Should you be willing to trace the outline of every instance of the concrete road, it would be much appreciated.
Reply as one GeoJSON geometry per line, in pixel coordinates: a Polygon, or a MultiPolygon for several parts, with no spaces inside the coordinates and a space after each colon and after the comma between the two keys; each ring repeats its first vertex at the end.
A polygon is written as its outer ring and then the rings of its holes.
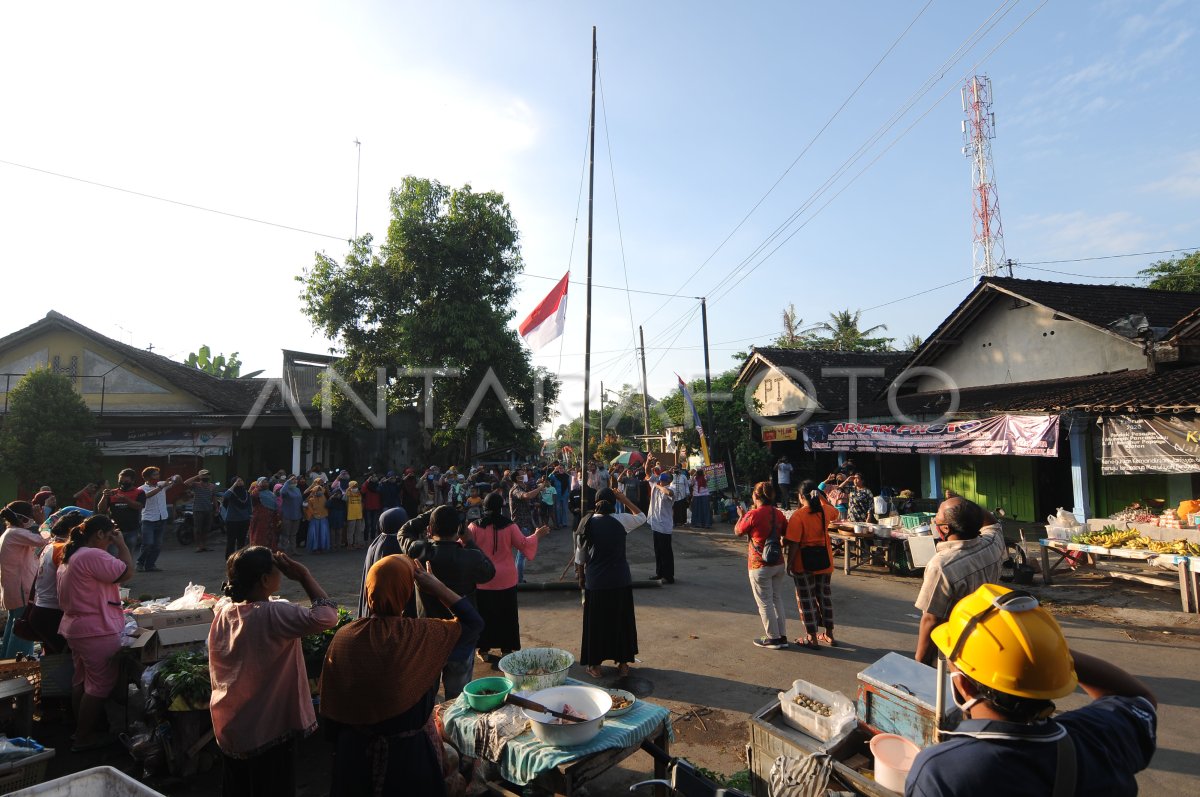
{"type": "MultiPolygon", "coordinates": [[[[706,531],[680,529],[675,536],[677,582],[673,585],[635,590],[640,651],[636,672],[650,698],[676,712],[674,752],[725,775],[744,768],[744,748],[749,738],[744,721],[798,677],[854,697],[857,673],[889,651],[912,652],[918,617],[913,605],[920,580],[887,575],[880,569],[834,574],[834,600],[839,648],[770,650],[753,647],[750,640],[763,633],[746,578],[745,544],[735,538],[729,525],[706,531]]],[[[1144,794],[1200,793],[1200,759],[1193,729],[1200,726],[1199,622],[1178,612],[1178,597],[1169,591],[1110,581],[1085,581],[1068,577],[1049,588],[1034,587],[1054,608],[1073,647],[1109,659],[1144,679],[1156,692],[1160,701],[1159,750],[1150,769],[1138,777],[1144,794]]],[[[520,594],[522,635],[525,646],[548,645],[579,651],[582,611],[577,591],[535,591],[520,594]]],[[[218,592],[224,574],[221,552],[198,554],[169,545],[160,560],[163,573],[141,574],[129,585],[133,595],[179,595],[191,580],[218,592]]],[[[357,604],[362,555],[361,550],[300,557],[332,595],[352,607],[357,604]]],[[[569,559],[570,534],[560,530],[547,537],[526,572],[529,581],[557,581],[569,559]]],[[[614,794],[651,771],[650,757],[640,752],[593,786],[591,794],[614,794]]],[[[645,526],[629,536],[629,553],[635,579],[648,577],[654,570],[650,531],[645,526]]],[[[320,762],[305,762],[304,793],[322,794],[320,762]]],[[[794,602],[789,608],[788,635],[793,638],[802,631],[794,602]]],[[[1065,710],[1085,703],[1086,697],[1080,692],[1059,703],[1065,710]]],[[[284,593],[288,598],[303,598],[293,584],[285,582],[284,593]]],[[[571,676],[589,680],[577,667],[571,676]]],[[[485,664],[477,666],[479,676],[489,671],[485,664]]]]}

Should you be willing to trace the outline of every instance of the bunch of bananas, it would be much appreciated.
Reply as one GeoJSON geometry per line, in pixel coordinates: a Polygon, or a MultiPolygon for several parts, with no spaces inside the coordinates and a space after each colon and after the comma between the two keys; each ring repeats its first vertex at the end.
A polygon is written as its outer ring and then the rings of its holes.
{"type": "Polygon", "coordinates": [[[1135,529],[1125,530],[1120,530],[1113,527],[1105,527],[1105,529],[1078,535],[1072,540],[1079,543],[1109,548],[1128,547],[1143,547],[1141,546],[1129,546],[1125,544],[1142,538],[1140,532],[1135,529]]]}
{"type": "Polygon", "coordinates": [[[1200,544],[1190,542],[1184,539],[1178,539],[1173,541],[1145,540],[1144,548],[1154,553],[1184,555],[1200,555],[1200,544]]]}

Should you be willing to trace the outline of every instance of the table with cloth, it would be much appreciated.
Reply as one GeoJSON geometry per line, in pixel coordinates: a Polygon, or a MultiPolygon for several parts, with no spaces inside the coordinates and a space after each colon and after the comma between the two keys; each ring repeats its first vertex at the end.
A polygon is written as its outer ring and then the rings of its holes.
{"type": "MultiPolygon", "coordinates": [[[[547,745],[535,737],[519,708],[507,705],[493,712],[481,713],[470,709],[463,694],[456,699],[442,706],[441,721],[444,736],[463,756],[490,761],[498,766],[500,777],[508,783],[521,787],[531,784],[556,794],[571,795],[574,789],[593,779],[638,750],[647,738],[667,752],[673,733],[667,708],[638,699],[628,712],[620,716],[606,718],[599,734],[588,744],[566,748],[547,745]]],[[[666,777],[665,767],[656,762],[654,776],[658,778],[666,777]]],[[[490,784],[505,794],[516,794],[501,784],[490,784]]],[[[568,678],[566,684],[591,686],[568,678]]]]}

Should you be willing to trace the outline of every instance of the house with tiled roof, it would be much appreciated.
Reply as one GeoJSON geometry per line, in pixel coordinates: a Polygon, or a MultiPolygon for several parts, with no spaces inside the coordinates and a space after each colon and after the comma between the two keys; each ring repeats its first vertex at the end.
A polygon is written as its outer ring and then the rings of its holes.
{"type": "MultiPolygon", "coordinates": [[[[295,399],[297,369],[288,369],[288,362],[298,362],[297,352],[285,360],[284,379],[223,379],[158,354],[109,338],[53,310],[45,318],[0,338],[0,424],[8,409],[9,393],[28,372],[45,367],[70,379],[96,417],[96,439],[102,458],[102,475],[112,481],[121,468],[159,464],[167,475],[192,475],[202,467],[212,472],[214,480],[225,483],[229,474],[260,475],[291,466],[295,470],[339,456],[339,439],[321,428],[321,417],[308,391],[306,404],[295,399]]],[[[15,483],[11,474],[0,476],[0,495],[15,495],[15,483]]],[[[84,485],[52,485],[71,494],[84,485]]],[[[311,375],[304,371],[300,383],[311,375]]]]}
{"type": "Polygon", "coordinates": [[[934,498],[947,488],[1025,521],[1041,519],[1062,505],[1082,517],[1104,516],[1136,500],[1162,499],[1172,504],[1200,493],[1194,470],[1200,470],[1200,444],[1187,453],[1188,436],[1200,437],[1200,294],[1111,285],[1086,285],[997,277],[983,279],[900,366],[898,377],[859,408],[858,418],[815,419],[805,427],[806,449],[854,453],[856,458],[917,463],[903,485],[934,498]],[[1128,447],[1131,434],[1141,449],[1128,447]]]}

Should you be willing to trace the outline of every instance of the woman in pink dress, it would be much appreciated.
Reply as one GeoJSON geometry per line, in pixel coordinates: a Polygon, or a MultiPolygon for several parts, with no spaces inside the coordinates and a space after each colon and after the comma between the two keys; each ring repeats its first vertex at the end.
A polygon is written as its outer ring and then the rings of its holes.
{"type": "Polygon", "coordinates": [[[550,527],[543,525],[527,538],[512,519],[503,514],[505,501],[501,493],[493,492],[484,500],[484,518],[468,527],[475,543],[494,564],[496,572],[494,579],[478,586],[476,593],[477,608],[484,621],[484,628],[479,638],[477,655],[482,662],[488,660],[490,649],[499,648],[502,656],[520,648],[520,636],[517,593],[518,574],[513,551],[520,551],[529,562],[535,559],[539,540],[550,532],[550,527]]]}
{"type": "Polygon", "coordinates": [[[316,730],[317,721],[302,653],[301,637],[334,627],[338,619],[337,607],[304,565],[261,546],[250,546],[237,551],[227,561],[227,580],[223,591],[234,602],[219,606],[208,636],[210,678],[212,685],[210,708],[216,741],[224,757],[222,795],[293,795],[295,791],[294,763],[296,740],[316,730]],[[270,600],[279,590],[283,576],[300,583],[312,605],[270,600]]]}

